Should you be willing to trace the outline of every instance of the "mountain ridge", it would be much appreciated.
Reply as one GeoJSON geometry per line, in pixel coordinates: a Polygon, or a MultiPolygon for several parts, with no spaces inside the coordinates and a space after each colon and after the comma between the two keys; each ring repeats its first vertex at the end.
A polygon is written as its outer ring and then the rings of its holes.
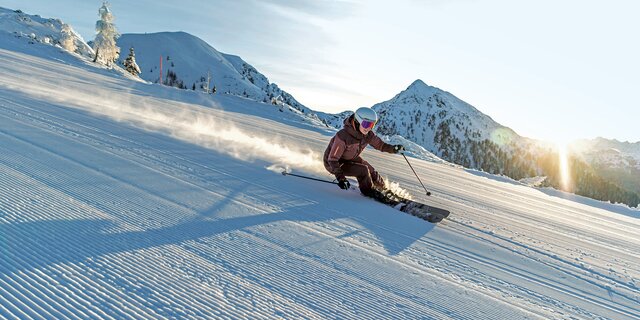
{"type": "Polygon", "coordinates": [[[314,123],[322,125],[321,121],[312,110],[298,102],[292,95],[279,88],[277,84],[270,82],[267,77],[237,55],[222,53],[203,40],[186,32],[160,32],[139,34],[127,33],[123,34],[116,40],[121,49],[120,61],[124,61],[127,56],[129,47],[134,47],[137,60],[142,72],[139,77],[154,84],[160,82],[160,60],[162,56],[162,84],[185,89],[212,92],[214,86],[217,93],[230,94],[277,106],[282,112],[293,112],[314,123]]]}

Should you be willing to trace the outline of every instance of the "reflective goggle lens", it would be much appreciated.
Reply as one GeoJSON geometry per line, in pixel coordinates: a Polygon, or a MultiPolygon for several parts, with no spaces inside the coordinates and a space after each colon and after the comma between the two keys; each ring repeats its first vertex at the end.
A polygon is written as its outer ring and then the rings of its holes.
{"type": "Polygon", "coordinates": [[[376,123],[375,121],[364,120],[359,124],[365,129],[372,129],[376,123]]]}

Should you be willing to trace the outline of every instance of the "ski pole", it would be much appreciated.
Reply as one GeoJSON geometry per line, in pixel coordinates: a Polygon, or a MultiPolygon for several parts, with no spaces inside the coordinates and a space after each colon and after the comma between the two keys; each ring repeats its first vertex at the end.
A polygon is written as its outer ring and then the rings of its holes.
{"type": "Polygon", "coordinates": [[[318,181],[333,184],[338,184],[337,182],[324,180],[310,177],[305,176],[291,173],[284,171],[283,170],[282,175],[289,175],[301,178],[318,181]]]}
{"type": "Polygon", "coordinates": [[[431,192],[428,191],[424,185],[408,160],[408,159],[403,152],[402,154],[403,156],[414,173],[418,180],[421,184],[426,192],[426,195],[429,196],[431,195],[431,192]]]}

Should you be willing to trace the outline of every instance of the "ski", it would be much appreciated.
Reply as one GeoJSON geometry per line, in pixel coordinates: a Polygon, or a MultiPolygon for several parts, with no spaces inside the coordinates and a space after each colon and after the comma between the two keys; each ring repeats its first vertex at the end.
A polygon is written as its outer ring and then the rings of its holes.
{"type": "Polygon", "coordinates": [[[376,192],[372,199],[392,207],[400,211],[417,217],[432,223],[438,223],[445,219],[450,215],[450,211],[445,209],[429,205],[401,197],[388,190],[380,192],[381,191],[376,192]]]}
{"type": "Polygon", "coordinates": [[[432,206],[427,205],[422,203],[411,200],[404,199],[402,207],[398,210],[407,213],[422,219],[433,223],[437,223],[442,221],[450,215],[450,211],[440,208],[432,206]]]}

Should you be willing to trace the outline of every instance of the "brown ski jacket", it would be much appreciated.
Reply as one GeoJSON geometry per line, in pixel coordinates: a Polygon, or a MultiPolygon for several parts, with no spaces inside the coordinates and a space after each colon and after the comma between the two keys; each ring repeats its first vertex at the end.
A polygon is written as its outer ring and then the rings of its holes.
{"type": "Polygon", "coordinates": [[[337,179],[345,178],[340,165],[346,162],[353,161],[359,162],[359,156],[368,144],[376,149],[384,152],[395,153],[394,146],[384,142],[371,130],[366,136],[356,129],[353,115],[344,120],[344,128],[337,132],[330,142],[324,153],[323,159],[325,168],[331,173],[335,175],[337,179]]]}

